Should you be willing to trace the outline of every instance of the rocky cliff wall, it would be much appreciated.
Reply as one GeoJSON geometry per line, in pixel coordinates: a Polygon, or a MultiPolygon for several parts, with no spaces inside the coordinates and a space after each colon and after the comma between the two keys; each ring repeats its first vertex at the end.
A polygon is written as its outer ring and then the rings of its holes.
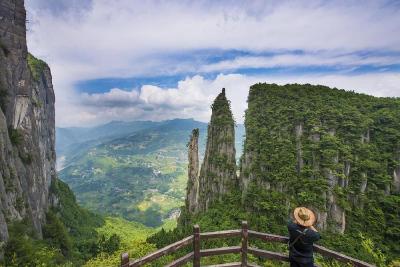
{"type": "Polygon", "coordinates": [[[280,86],[273,84],[255,84],[250,89],[245,121],[246,137],[241,165],[240,183],[244,197],[251,188],[251,185],[273,192],[280,192],[287,204],[288,211],[296,205],[305,205],[314,209],[318,216],[318,226],[323,229],[329,229],[343,233],[347,226],[346,213],[360,212],[367,196],[378,196],[398,193],[399,183],[398,171],[400,163],[396,149],[400,142],[400,103],[399,99],[379,98],[320,86],[304,85],[292,85],[280,86]]]}
{"type": "Polygon", "coordinates": [[[28,54],[26,42],[26,18],[23,0],[1,0],[0,5],[0,143],[0,241],[3,245],[8,237],[7,224],[12,221],[27,218],[32,222],[40,237],[41,234],[41,226],[45,219],[45,214],[49,204],[49,190],[51,182],[56,177],[55,166],[55,150],[54,146],[55,130],[55,113],[54,108],[55,100],[50,69],[43,61],[39,60],[28,54]]]}

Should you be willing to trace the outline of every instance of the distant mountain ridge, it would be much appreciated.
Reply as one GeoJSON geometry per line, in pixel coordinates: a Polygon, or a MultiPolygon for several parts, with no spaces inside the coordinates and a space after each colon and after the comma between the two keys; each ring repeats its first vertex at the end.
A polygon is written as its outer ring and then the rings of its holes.
{"type": "Polygon", "coordinates": [[[156,127],[161,124],[160,122],[144,121],[122,122],[124,121],[113,121],[105,124],[93,127],[72,127],[64,128],[56,127],[56,141],[57,163],[57,169],[59,170],[64,167],[64,163],[67,157],[70,158],[84,149],[100,144],[106,140],[110,140],[114,138],[122,137],[125,135],[130,134],[145,129],[156,127]]]}
{"type": "MultiPolygon", "coordinates": [[[[172,119],[174,120],[158,121],[112,121],[108,123],[92,127],[56,127],[56,148],[58,164],[58,171],[65,165],[61,161],[65,161],[67,157],[72,158],[81,151],[114,139],[122,138],[128,135],[144,130],[159,128],[161,130],[170,127],[178,127],[187,126],[187,130],[191,127],[203,129],[207,127],[207,124],[202,122],[196,121],[192,119],[172,119]]],[[[241,155],[244,132],[244,125],[239,123],[236,127],[236,135],[237,161],[241,155]]],[[[205,147],[205,131],[204,134],[200,135],[200,146],[205,147]]],[[[187,135],[189,136],[191,128],[187,135]]]]}
{"type": "Polygon", "coordinates": [[[97,126],[91,127],[65,127],[67,128],[57,127],[56,129],[57,135],[56,146],[57,152],[60,152],[67,148],[68,146],[73,144],[85,142],[97,139],[102,138],[121,136],[143,129],[157,126],[163,123],[162,122],[144,121],[134,121],[130,122],[118,121],[111,121],[111,122],[97,126]]]}

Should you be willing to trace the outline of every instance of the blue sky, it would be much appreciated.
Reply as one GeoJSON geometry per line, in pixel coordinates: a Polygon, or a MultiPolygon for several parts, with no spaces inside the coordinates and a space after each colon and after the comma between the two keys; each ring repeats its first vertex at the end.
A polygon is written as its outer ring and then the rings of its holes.
{"type": "Polygon", "coordinates": [[[28,19],[28,46],[32,53],[48,62],[52,70],[54,87],[56,94],[56,122],[58,126],[78,126],[93,125],[114,120],[161,120],[175,118],[193,118],[203,121],[208,121],[210,114],[209,106],[222,87],[226,87],[235,118],[238,122],[243,121],[248,89],[251,84],[258,82],[323,84],[378,96],[400,97],[400,4],[396,1],[176,1],[151,1],[117,0],[112,2],[104,0],[61,0],[57,1],[35,0],[26,0],[28,19]]]}

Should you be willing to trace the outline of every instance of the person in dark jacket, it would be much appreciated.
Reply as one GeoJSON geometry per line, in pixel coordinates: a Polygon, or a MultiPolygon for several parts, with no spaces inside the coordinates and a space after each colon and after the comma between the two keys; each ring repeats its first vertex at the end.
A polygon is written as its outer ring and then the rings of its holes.
{"type": "Polygon", "coordinates": [[[293,214],[294,220],[290,220],[288,224],[289,238],[289,251],[290,267],[314,267],[313,250],[313,243],[319,240],[321,237],[317,230],[313,226],[316,221],[316,218],[314,212],[304,207],[299,207],[294,210],[293,214]]]}

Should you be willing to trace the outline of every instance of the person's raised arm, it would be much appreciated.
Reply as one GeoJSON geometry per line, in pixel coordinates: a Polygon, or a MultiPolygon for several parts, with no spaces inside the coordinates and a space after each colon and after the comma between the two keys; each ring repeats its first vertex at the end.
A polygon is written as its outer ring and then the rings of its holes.
{"type": "Polygon", "coordinates": [[[313,242],[317,241],[322,238],[321,237],[321,236],[317,230],[314,226],[310,226],[309,229],[312,230],[310,234],[310,238],[311,237],[313,242]]]}

